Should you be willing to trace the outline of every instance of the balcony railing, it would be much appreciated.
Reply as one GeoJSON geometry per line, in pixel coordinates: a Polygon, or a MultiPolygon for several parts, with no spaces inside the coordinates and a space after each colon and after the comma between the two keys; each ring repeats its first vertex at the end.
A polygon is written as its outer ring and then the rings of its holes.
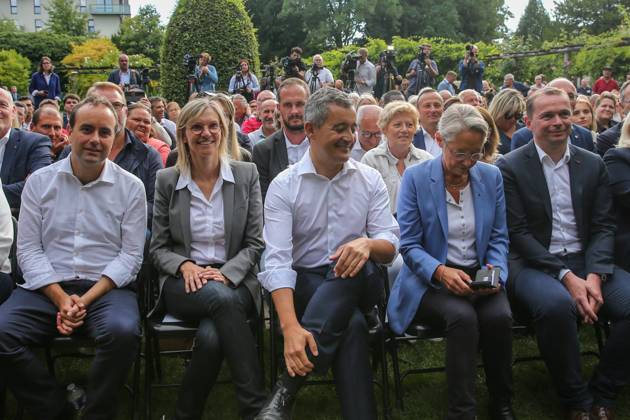
{"type": "Polygon", "coordinates": [[[109,5],[99,4],[95,5],[93,4],[89,6],[89,10],[90,14],[95,15],[130,15],[130,5],[115,5],[117,4],[109,5]]]}

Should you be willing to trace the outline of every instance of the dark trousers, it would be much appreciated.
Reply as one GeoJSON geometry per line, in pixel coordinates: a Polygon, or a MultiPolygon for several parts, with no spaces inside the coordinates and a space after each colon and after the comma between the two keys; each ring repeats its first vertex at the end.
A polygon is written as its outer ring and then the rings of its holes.
{"type": "Polygon", "coordinates": [[[465,297],[453,295],[444,288],[429,288],[423,297],[415,320],[446,332],[446,370],[449,405],[447,419],[474,419],[476,414],[475,385],[477,374],[477,351],[481,351],[491,402],[495,404],[506,404],[511,401],[512,393],[512,314],[505,291],[490,295],[465,297]]]}
{"type": "MultiPolygon", "coordinates": [[[[36,419],[53,419],[59,415],[66,400],[65,390],[55,380],[46,367],[35,355],[30,347],[44,345],[57,335],[56,324],[57,309],[43,293],[17,288],[6,302],[0,306],[0,370],[5,378],[7,386],[36,419]]],[[[127,289],[114,289],[90,305],[83,326],[73,334],[83,334],[94,339],[97,345],[96,354],[90,369],[87,390],[87,404],[82,418],[89,419],[110,419],[115,417],[119,392],[124,385],[128,372],[134,361],[138,350],[140,333],[139,316],[136,293],[127,289]]],[[[67,293],[82,295],[92,286],[92,282],[79,280],[60,284],[67,293]]]]}
{"type": "Polygon", "coordinates": [[[248,289],[243,285],[236,288],[232,288],[215,281],[209,281],[197,292],[186,294],[184,287],[184,281],[180,278],[170,278],[164,283],[163,292],[168,312],[179,318],[199,323],[191,361],[185,372],[179,393],[176,411],[176,419],[200,419],[209,393],[217,379],[223,359],[226,358],[231,374],[231,379],[234,384],[242,418],[251,419],[261,410],[266,398],[263,376],[256,350],[256,342],[246,318],[255,311],[254,301],[248,289]]]}
{"type": "Polygon", "coordinates": [[[337,394],[341,403],[343,418],[347,420],[368,420],[377,418],[369,356],[368,329],[363,313],[378,303],[382,296],[384,286],[382,275],[374,263],[368,261],[357,277],[344,279],[337,277],[329,266],[312,269],[297,269],[297,278],[294,297],[296,312],[303,328],[311,332],[316,340],[319,354],[316,358],[312,358],[317,373],[325,373],[331,366],[335,378],[337,394]]]}
{"type": "MultiPolygon", "coordinates": [[[[539,348],[554,382],[557,392],[562,403],[566,408],[588,410],[594,402],[599,405],[612,406],[620,389],[627,381],[630,374],[630,296],[630,274],[616,266],[614,272],[602,286],[604,304],[598,315],[612,322],[611,334],[602,352],[599,365],[595,371],[589,387],[583,378],[581,370],[580,349],[577,329],[579,316],[575,303],[568,291],[559,280],[532,268],[525,268],[509,284],[510,297],[514,300],[516,311],[519,315],[521,311],[534,323],[539,348]]],[[[584,258],[581,254],[574,254],[564,258],[567,265],[574,273],[582,278],[586,278],[584,258]]]]}
{"type": "Polygon", "coordinates": [[[13,280],[10,274],[0,272],[0,304],[2,304],[11,294],[13,290],[14,286],[13,280]]]}

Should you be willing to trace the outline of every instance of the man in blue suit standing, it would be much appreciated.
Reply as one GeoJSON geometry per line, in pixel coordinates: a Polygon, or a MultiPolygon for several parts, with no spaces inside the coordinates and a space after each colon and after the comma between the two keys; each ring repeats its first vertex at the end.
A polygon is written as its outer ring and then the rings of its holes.
{"type": "MultiPolygon", "coordinates": [[[[570,136],[570,143],[577,146],[592,152],[595,152],[595,146],[592,139],[592,135],[590,131],[576,124],[572,124],[570,136]]],[[[577,96],[577,91],[572,82],[565,78],[556,78],[550,82],[547,86],[557,88],[566,92],[569,97],[572,111],[575,107],[577,96]]],[[[512,137],[511,144],[511,150],[514,150],[529,143],[533,137],[532,131],[527,127],[523,127],[515,132],[512,137]]]]}
{"type": "Polygon", "coordinates": [[[48,137],[11,127],[16,114],[14,103],[9,91],[0,88],[0,176],[4,193],[11,209],[20,209],[21,195],[27,176],[39,169],[52,163],[51,150],[51,142],[48,137]]]}

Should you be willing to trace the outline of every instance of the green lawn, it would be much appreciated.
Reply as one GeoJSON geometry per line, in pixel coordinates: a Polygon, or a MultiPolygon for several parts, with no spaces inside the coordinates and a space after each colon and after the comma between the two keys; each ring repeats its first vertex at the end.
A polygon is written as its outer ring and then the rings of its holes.
{"type": "MultiPolygon", "coordinates": [[[[550,379],[542,362],[537,361],[516,364],[514,368],[515,410],[520,420],[561,419],[562,415],[550,379]]],[[[405,383],[405,411],[393,410],[393,419],[442,419],[446,411],[446,388],[445,377],[443,373],[428,374],[411,376],[405,383]]],[[[332,386],[310,386],[303,389],[299,397],[294,416],[295,420],[331,420],[340,418],[339,404],[332,386]]],[[[204,419],[237,419],[235,399],[233,389],[230,385],[217,385],[209,397],[205,411],[204,419]]],[[[429,366],[440,365],[443,360],[444,342],[427,341],[402,348],[401,355],[404,364],[412,363],[416,366],[429,366]]],[[[75,382],[80,383],[85,381],[85,374],[89,361],[83,360],[64,360],[59,362],[60,380],[64,383],[75,382]]],[[[153,391],[153,418],[158,418],[163,413],[171,414],[178,393],[176,389],[153,391]]],[[[535,341],[530,337],[515,337],[514,344],[515,357],[537,355],[535,341]]],[[[177,381],[181,375],[183,364],[181,359],[165,359],[163,366],[167,381],[177,381]]],[[[486,419],[487,394],[483,382],[483,373],[480,369],[478,392],[479,419],[486,419]]],[[[617,413],[617,419],[630,419],[630,391],[626,390],[620,398],[617,413]]],[[[584,350],[595,350],[596,346],[591,327],[582,328],[581,335],[584,350]]],[[[129,419],[129,399],[126,393],[121,396],[121,408],[117,419],[129,419]]],[[[590,373],[597,358],[585,356],[583,362],[586,375],[590,373]]],[[[9,397],[8,402],[8,419],[13,419],[15,411],[15,402],[9,397]]],[[[389,380],[392,387],[391,401],[394,402],[393,389],[393,381],[389,380]]]]}

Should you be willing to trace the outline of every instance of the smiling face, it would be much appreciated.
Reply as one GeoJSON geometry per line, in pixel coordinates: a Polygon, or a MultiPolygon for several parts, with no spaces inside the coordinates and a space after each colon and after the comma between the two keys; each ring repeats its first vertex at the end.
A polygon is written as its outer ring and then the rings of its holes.
{"type": "Polygon", "coordinates": [[[126,127],[130,130],[141,140],[146,143],[149,139],[151,128],[151,116],[149,111],[145,109],[141,108],[135,108],[128,112],[126,123],[126,127]]]}
{"type": "Polygon", "coordinates": [[[260,105],[260,109],[258,113],[258,116],[262,122],[263,128],[266,132],[270,132],[275,131],[275,112],[277,108],[277,102],[274,100],[267,100],[260,105]]]}
{"type": "Polygon", "coordinates": [[[326,161],[333,164],[343,164],[349,159],[354,140],[354,134],[356,130],[356,125],[355,120],[356,116],[355,111],[351,108],[347,108],[332,104],[329,106],[327,118],[321,127],[316,128],[312,123],[306,123],[305,128],[306,133],[310,141],[312,152],[318,157],[320,161],[326,161]]]}
{"type": "Polygon", "coordinates": [[[183,142],[188,148],[191,158],[191,164],[194,168],[196,159],[214,158],[218,159],[220,154],[220,147],[223,137],[220,116],[211,108],[206,108],[199,116],[190,120],[185,127],[183,142]]]}
{"type": "Polygon", "coordinates": [[[543,146],[546,145],[554,146],[564,142],[565,144],[571,131],[571,117],[572,113],[569,99],[564,95],[539,95],[535,100],[531,115],[526,118],[527,127],[532,131],[535,140],[543,146]]]}
{"type": "Polygon", "coordinates": [[[615,112],[615,108],[616,104],[612,99],[606,98],[601,100],[595,111],[596,113],[597,122],[603,125],[607,125],[613,117],[615,112]]]}
{"type": "Polygon", "coordinates": [[[417,102],[417,107],[420,116],[419,119],[421,125],[426,128],[429,127],[436,127],[443,113],[443,101],[441,96],[436,92],[429,92],[420,97],[417,102]]]}
{"type": "Polygon", "coordinates": [[[13,101],[9,92],[3,89],[0,89],[0,137],[4,137],[10,128],[15,117],[15,107],[13,101]]]}
{"type": "Polygon", "coordinates": [[[53,145],[57,144],[61,141],[62,119],[59,113],[55,111],[50,111],[46,110],[46,112],[42,112],[38,121],[38,125],[32,125],[31,131],[44,135],[50,138],[53,145]]]}
{"type": "Polygon", "coordinates": [[[592,130],[593,115],[590,108],[586,103],[582,101],[578,101],[573,112],[571,119],[572,122],[580,126],[589,130],[592,130]]]}
{"type": "Polygon", "coordinates": [[[408,113],[400,113],[395,115],[385,127],[383,131],[388,143],[390,149],[404,150],[409,148],[413,139],[417,126],[413,115],[408,113]]]}
{"type": "Polygon", "coordinates": [[[116,122],[116,117],[109,108],[103,105],[92,105],[88,104],[79,109],[75,114],[75,118],[74,125],[71,129],[69,138],[72,145],[72,154],[74,158],[72,162],[87,168],[104,164],[111,150],[115,136],[116,122]]]}

